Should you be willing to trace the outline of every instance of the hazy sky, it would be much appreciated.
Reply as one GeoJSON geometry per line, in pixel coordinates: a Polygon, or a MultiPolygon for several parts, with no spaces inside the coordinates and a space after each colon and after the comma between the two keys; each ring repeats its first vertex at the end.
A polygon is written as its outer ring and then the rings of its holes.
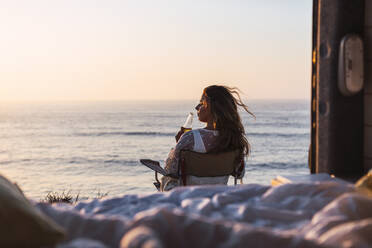
{"type": "Polygon", "coordinates": [[[198,99],[204,86],[216,83],[239,87],[248,98],[310,98],[311,40],[312,0],[117,0],[23,0],[1,1],[0,16],[0,101],[89,100],[171,99],[198,99]]]}

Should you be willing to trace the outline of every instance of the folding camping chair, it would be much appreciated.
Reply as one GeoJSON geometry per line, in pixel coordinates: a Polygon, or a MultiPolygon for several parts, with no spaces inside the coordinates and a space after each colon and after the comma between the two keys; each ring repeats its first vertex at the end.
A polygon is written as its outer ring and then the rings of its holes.
{"type": "Polygon", "coordinates": [[[192,151],[187,151],[185,150],[181,152],[179,168],[179,175],[184,186],[188,185],[187,184],[187,176],[207,177],[234,176],[234,185],[238,184],[237,183],[238,176],[244,168],[244,160],[240,159],[240,154],[238,150],[230,151],[219,153],[200,153],[192,151]]]}
{"type": "Polygon", "coordinates": [[[182,150],[180,156],[180,162],[177,174],[169,174],[161,167],[159,162],[157,161],[146,159],[141,159],[140,162],[155,171],[155,180],[154,185],[159,191],[160,187],[160,182],[158,178],[158,173],[177,179],[181,179],[182,186],[187,186],[187,176],[207,177],[234,176],[234,183],[236,186],[238,177],[244,169],[244,160],[240,159],[239,152],[238,150],[219,153],[200,153],[192,151],[182,150]]]}

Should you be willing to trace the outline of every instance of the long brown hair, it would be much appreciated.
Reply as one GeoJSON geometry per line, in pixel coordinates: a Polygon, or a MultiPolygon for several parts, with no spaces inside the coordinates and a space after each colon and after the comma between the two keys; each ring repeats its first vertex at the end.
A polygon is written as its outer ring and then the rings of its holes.
{"type": "Polygon", "coordinates": [[[206,97],[212,113],[215,129],[219,131],[219,134],[217,140],[217,146],[210,152],[219,152],[239,149],[241,157],[250,155],[250,145],[245,135],[245,130],[238,112],[238,106],[243,108],[248,113],[255,117],[253,113],[249,111],[247,106],[242,102],[238,88],[219,85],[211,85],[204,89],[203,93],[206,97]]]}

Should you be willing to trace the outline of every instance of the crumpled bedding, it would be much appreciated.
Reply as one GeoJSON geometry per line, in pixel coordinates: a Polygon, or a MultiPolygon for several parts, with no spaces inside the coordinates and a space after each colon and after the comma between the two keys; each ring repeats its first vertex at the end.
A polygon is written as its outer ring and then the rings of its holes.
{"type": "Polygon", "coordinates": [[[68,238],[56,247],[60,248],[85,247],[99,248],[107,247],[234,247],[372,247],[372,198],[357,193],[354,185],[344,182],[336,181],[289,184],[272,187],[253,184],[234,186],[203,186],[181,187],[165,193],[133,194],[120,197],[82,202],[75,205],[59,204],[35,203],[36,207],[66,229],[68,238]]]}

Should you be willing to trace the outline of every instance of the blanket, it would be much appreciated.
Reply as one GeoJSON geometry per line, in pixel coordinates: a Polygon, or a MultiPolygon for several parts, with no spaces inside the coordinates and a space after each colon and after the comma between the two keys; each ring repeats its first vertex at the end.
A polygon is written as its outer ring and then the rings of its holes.
{"type": "Polygon", "coordinates": [[[75,205],[59,204],[35,203],[36,207],[66,229],[68,238],[57,248],[88,247],[200,247],[347,247],[372,247],[372,198],[358,193],[353,184],[339,181],[327,182],[295,183],[272,187],[254,184],[234,186],[202,186],[180,187],[166,193],[131,194],[105,199],[80,202],[75,205]]]}

